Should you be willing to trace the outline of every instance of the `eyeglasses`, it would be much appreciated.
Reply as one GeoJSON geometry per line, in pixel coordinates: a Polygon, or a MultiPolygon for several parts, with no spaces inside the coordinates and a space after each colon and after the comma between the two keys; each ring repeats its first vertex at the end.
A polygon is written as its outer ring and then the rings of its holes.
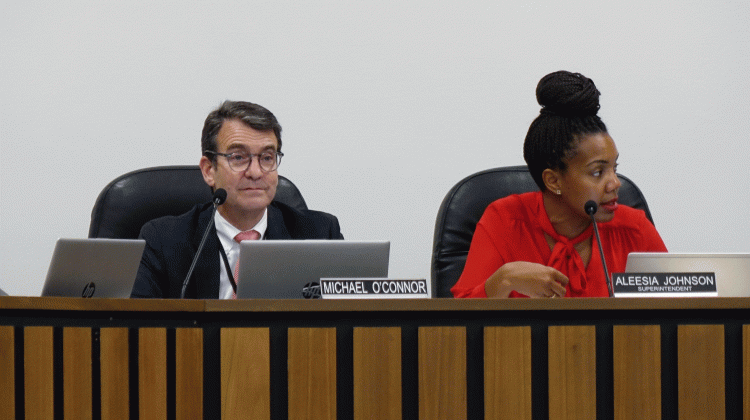
{"type": "Polygon", "coordinates": [[[218,156],[222,156],[226,158],[231,169],[237,172],[244,172],[250,167],[253,157],[257,156],[259,165],[263,172],[271,172],[277,169],[284,154],[277,151],[266,151],[259,154],[251,154],[244,152],[236,152],[225,154],[207,150],[203,152],[206,153],[218,156]]]}

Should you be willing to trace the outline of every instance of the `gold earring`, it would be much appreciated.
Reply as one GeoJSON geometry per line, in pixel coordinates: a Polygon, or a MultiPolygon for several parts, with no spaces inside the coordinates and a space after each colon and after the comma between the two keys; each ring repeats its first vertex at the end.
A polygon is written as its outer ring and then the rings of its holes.
{"type": "Polygon", "coordinates": [[[561,190],[558,189],[556,192],[557,195],[561,195],[561,190]]]}

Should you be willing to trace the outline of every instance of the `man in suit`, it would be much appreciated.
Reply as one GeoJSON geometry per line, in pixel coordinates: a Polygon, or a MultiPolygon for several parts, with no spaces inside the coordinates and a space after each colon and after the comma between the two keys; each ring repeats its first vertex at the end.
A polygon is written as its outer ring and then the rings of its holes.
{"type": "MultiPolygon", "coordinates": [[[[211,230],[192,274],[185,297],[204,299],[215,298],[233,298],[236,289],[234,268],[239,258],[239,239],[248,234],[254,239],[343,239],[336,217],[326,213],[309,210],[300,211],[279,202],[273,201],[278,183],[277,169],[281,159],[281,127],[273,114],[261,106],[246,102],[226,101],[206,118],[202,134],[202,156],[199,163],[205,182],[214,190],[221,188],[227,191],[227,200],[218,207],[211,230]]],[[[140,237],[146,240],[146,247],[131,295],[140,298],[179,298],[183,283],[211,217],[213,203],[204,203],[179,216],[168,216],[156,219],[143,226],[140,237]]]]}

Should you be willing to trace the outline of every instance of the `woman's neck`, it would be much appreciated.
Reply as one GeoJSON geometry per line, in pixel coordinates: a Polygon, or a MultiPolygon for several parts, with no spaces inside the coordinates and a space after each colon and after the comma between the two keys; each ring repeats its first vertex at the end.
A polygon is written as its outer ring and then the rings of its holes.
{"type": "Polygon", "coordinates": [[[583,218],[578,214],[572,211],[559,197],[547,192],[543,192],[543,200],[544,208],[550,220],[552,226],[556,232],[560,235],[570,239],[578,237],[582,233],[590,226],[591,219],[583,218]]]}

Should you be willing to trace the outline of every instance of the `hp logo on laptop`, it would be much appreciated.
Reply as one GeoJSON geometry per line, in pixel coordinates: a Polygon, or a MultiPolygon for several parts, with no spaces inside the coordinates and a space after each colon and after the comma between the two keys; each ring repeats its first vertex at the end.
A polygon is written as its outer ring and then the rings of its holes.
{"type": "Polygon", "coordinates": [[[82,297],[85,298],[90,298],[94,295],[95,289],[96,287],[94,282],[89,282],[84,288],[82,292],[82,297]]]}
{"type": "Polygon", "coordinates": [[[305,299],[321,299],[321,293],[320,284],[316,282],[312,282],[304,285],[302,289],[302,294],[305,299]]]}

